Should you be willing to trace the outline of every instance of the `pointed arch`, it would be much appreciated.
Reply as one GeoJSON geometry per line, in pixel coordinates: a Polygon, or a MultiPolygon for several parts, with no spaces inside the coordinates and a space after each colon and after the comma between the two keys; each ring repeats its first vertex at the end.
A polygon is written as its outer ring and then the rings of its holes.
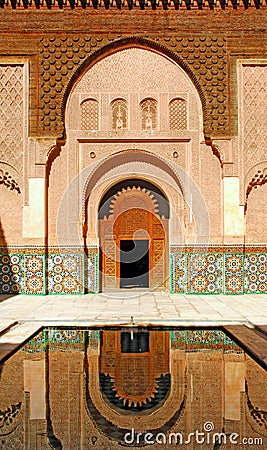
{"type": "Polygon", "coordinates": [[[66,129],[65,124],[65,117],[67,101],[70,94],[77,81],[95,64],[104,58],[120,51],[131,48],[139,48],[144,50],[153,51],[167,58],[175,63],[182,68],[189,77],[198,92],[202,106],[203,118],[203,123],[205,123],[207,116],[207,103],[205,95],[196,75],[195,74],[188,63],[180,56],[163,45],[157,43],[148,39],[141,38],[134,36],[119,39],[104,46],[88,56],[80,65],[73,74],[66,86],[63,96],[61,108],[61,119],[64,126],[64,130],[66,129]]]}

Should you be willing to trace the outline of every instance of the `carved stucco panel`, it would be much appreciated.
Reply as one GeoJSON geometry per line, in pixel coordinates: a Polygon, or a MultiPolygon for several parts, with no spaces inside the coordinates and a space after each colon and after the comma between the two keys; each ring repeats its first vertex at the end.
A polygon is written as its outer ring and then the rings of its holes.
{"type": "Polygon", "coordinates": [[[24,122],[25,114],[24,108],[25,94],[24,68],[23,64],[2,64],[0,61],[0,160],[9,164],[21,173],[23,161],[22,159],[23,155],[24,122]]]}
{"type": "Polygon", "coordinates": [[[65,103],[71,86],[68,84],[75,73],[78,77],[85,68],[85,61],[97,51],[105,47],[110,50],[120,49],[121,44],[130,46],[132,42],[150,46],[160,51],[166,52],[177,61],[190,76],[194,83],[199,89],[204,112],[204,128],[208,134],[215,132],[228,132],[228,82],[226,40],[220,36],[207,37],[203,36],[197,36],[190,38],[183,37],[159,38],[149,35],[146,39],[132,38],[119,38],[115,36],[72,36],[65,36],[57,37],[47,37],[41,38],[41,46],[39,63],[40,89],[39,93],[40,113],[40,130],[58,133],[62,133],[63,129],[65,103]]]}
{"type": "Polygon", "coordinates": [[[266,158],[267,149],[266,145],[267,139],[267,59],[266,64],[254,65],[243,65],[242,70],[242,89],[243,93],[242,97],[243,101],[242,116],[241,122],[245,161],[245,166],[246,170],[256,163],[266,158]]]}
{"type": "Polygon", "coordinates": [[[239,127],[239,159],[242,166],[242,174],[241,179],[243,184],[242,189],[243,196],[248,196],[247,191],[249,183],[253,183],[252,178],[256,176],[256,166],[261,164],[266,160],[267,148],[267,60],[244,60],[239,62],[238,67],[239,108],[239,115],[238,119],[239,127]]]}

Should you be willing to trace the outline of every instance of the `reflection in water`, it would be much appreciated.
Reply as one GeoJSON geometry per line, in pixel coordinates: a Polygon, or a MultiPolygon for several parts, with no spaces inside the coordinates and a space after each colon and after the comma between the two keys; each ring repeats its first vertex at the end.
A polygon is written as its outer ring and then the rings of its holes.
{"type": "Polygon", "coordinates": [[[139,448],[146,446],[153,448],[209,449],[213,450],[238,448],[262,449],[267,448],[267,417],[266,372],[258,365],[221,331],[185,330],[159,331],[140,329],[106,330],[48,329],[43,331],[0,367],[0,448],[20,450],[65,449],[118,449],[124,446],[139,448]]]}
{"type": "Polygon", "coordinates": [[[100,387],[103,397],[119,409],[131,411],[142,411],[156,407],[166,398],[170,390],[169,350],[170,346],[170,342],[169,333],[152,331],[150,332],[140,332],[132,333],[128,332],[104,331],[102,335],[100,354],[99,377],[100,375],[100,387]]]}

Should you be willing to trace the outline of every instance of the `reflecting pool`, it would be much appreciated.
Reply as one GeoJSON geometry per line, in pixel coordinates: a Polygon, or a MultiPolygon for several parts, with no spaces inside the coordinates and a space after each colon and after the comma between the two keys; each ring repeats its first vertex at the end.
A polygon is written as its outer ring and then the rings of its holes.
{"type": "Polygon", "coordinates": [[[9,359],[0,366],[0,448],[18,450],[69,449],[96,449],[100,450],[119,449],[123,447],[144,448],[223,450],[240,449],[267,449],[267,417],[266,372],[236,344],[220,330],[147,329],[143,328],[101,329],[59,329],[51,328],[43,330],[9,359]]]}

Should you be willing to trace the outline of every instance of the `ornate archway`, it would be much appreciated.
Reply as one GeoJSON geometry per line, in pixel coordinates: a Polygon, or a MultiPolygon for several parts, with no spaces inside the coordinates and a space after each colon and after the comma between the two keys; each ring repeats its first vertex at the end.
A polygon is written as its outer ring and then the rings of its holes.
{"type": "Polygon", "coordinates": [[[102,290],[125,288],[165,288],[168,277],[168,202],[158,188],[141,180],[127,180],[121,189],[115,190],[122,184],[119,183],[111,188],[100,204],[99,213],[99,233],[101,257],[100,264],[100,270],[102,277],[102,290]]]}

